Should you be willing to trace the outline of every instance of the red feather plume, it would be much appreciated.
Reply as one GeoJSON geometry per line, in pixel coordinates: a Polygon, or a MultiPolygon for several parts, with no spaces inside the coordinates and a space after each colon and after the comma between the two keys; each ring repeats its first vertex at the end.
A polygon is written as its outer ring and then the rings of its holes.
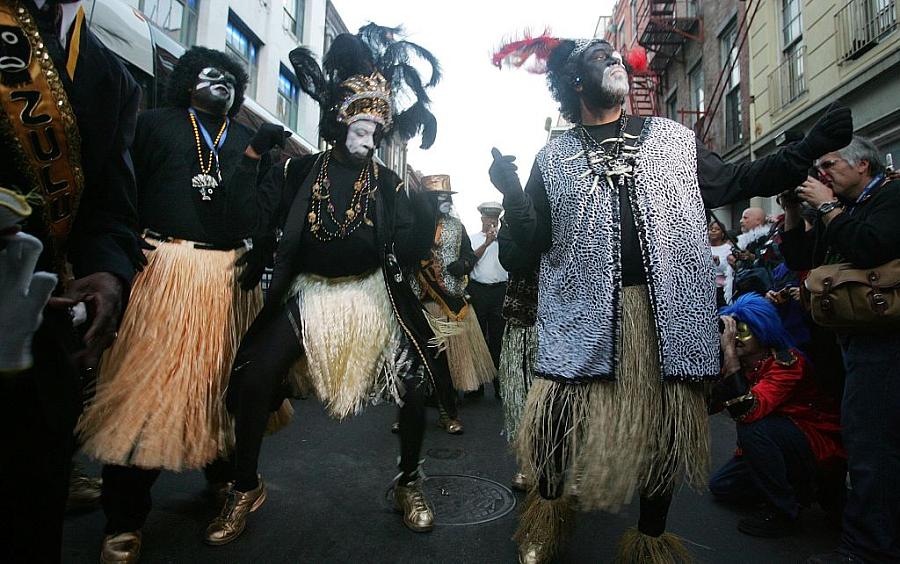
{"type": "Polygon", "coordinates": [[[539,37],[533,37],[526,31],[523,39],[508,42],[497,49],[492,56],[492,64],[500,69],[504,65],[516,68],[520,68],[531,59],[532,64],[527,67],[527,71],[539,74],[546,73],[546,63],[551,53],[560,43],[560,39],[550,36],[546,29],[539,37]]]}
{"type": "Polygon", "coordinates": [[[628,65],[631,69],[631,72],[635,74],[640,74],[644,72],[648,69],[648,59],[646,51],[643,47],[637,46],[628,51],[625,58],[628,65]]]}

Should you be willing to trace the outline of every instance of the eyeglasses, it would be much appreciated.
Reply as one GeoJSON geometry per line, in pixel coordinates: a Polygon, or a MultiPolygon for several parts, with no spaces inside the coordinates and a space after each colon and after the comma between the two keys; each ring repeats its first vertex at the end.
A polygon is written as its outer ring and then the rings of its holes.
{"type": "Polygon", "coordinates": [[[833,167],[838,162],[844,159],[832,159],[824,161],[817,164],[818,169],[824,172],[833,167]]]}

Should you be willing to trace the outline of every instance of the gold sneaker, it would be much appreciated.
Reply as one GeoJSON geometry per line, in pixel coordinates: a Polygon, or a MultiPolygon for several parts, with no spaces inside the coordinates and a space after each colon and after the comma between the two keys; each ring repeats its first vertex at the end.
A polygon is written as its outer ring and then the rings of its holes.
{"type": "Polygon", "coordinates": [[[66,506],[66,511],[77,511],[95,508],[99,506],[102,490],[102,479],[98,477],[92,477],[85,474],[79,465],[74,465],[71,472],[70,477],[69,489],[66,506]]]}
{"type": "Polygon", "coordinates": [[[416,481],[403,486],[398,483],[395,488],[394,496],[395,502],[395,509],[403,514],[403,523],[411,530],[415,532],[427,532],[432,530],[434,526],[434,517],[433,512],[429,505],[421,488],[420,481],[416,481]]]}
{"type": "Polygon", "coordinates": [[[205,531],[204,540],[208,545],[224,545],[234,540],[244,531],[248,514],[256,510],[263,504],[267,497],[267,490],[263,481],[260,477],[257,488],[245,493],[232,489],[228,493],[227,497],[220,515],[212,521],[205,531]]]}
{"type": "Polygon", "coordinates": [[[511,485],[512,489],[523,492],[528,492],[530,485],[527,476],[521,472],[517,472],[511,480],[511,485]]]}
{"type": "Polygon", "coordinates": [[[446,416],[442,415],[440,418],[439,425],[449,434],[456,435],[461,434],[465,431],[463,425],[459,419],[446,416]]]}
{"type": "Polygon", "coordinates": [[[550,562],[550,556],[546,546],[544,543],[536,542],[527,542],[519,547],[519,564],[544,564],[550,562]]]}
{"type": "Polygon", "coordinates": [[[134,531],[105,536],[102,545],[100,560],[102,564],[133,564],[139,561],[141,549],[141,531],[134,531]]]}

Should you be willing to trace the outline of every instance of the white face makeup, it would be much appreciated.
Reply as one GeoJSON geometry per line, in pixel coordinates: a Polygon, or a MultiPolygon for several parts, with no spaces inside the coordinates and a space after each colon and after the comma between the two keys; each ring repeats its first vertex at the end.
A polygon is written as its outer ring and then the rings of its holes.
{"type": "Polygon", "coordinates": [[[230,74],[213,67],[206,67],[199,72],[192,94],[192,104],[205,111],[216,114],[226,114],[234,102],[236,79],[230,74]]]}
{"type": "Polygon", "coordinates": [[[378,125],[372,120],[361,119],[348,126],[346,141],[346,145],[349,155],[355,158],[363,159],[368,157],[371,152],[375,150],[375,141],[374,136],[378,125]]]}

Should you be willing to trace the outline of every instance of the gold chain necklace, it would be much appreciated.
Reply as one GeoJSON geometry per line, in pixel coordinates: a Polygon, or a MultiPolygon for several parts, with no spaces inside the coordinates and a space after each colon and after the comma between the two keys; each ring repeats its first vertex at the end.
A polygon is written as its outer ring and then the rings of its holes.
{"type": "MultiPolygon", "coordinates": [[[[330,192],[331,182],[328,176],[328,170],[331,154],[330,150],[325,153],[322,166],[312,187],[312,198],[311,209],[307,217],[310,231],[317,240],[324,242],[346,238],[363,224],[370,227],[374,225],[368,214],[370,202],[374,200],[376,189],[371,187],[372,167],[378,166],[373,163],[366,163],[354,184],[354,189],[348,207],[345,211],[340,221],[335,215],[336,209],[330,192]],[[326,216],[330,218],[336,229],[330,229],[324,220],[326,216]]],[[[374,175],[377,179],[377,168],[374,175]]]]}
{"type": "Polygon", "coordinates": [[[213,147],[210,149],[208,161],[204,164],[200,133],[197,119],[193,111],[189,111],[189,117],[193,131],[200,169],[200,173],[196,175],[192,178],[192,186],[200,191],[203,200],[209,201],[218,185],[221,177],[215,150],[228,124],[228,120],[226,117],[213,142],[213,147]],[[214,162],[216,163],[216,170],[219,180],[210,174],[212,170],[214,162]]]}

